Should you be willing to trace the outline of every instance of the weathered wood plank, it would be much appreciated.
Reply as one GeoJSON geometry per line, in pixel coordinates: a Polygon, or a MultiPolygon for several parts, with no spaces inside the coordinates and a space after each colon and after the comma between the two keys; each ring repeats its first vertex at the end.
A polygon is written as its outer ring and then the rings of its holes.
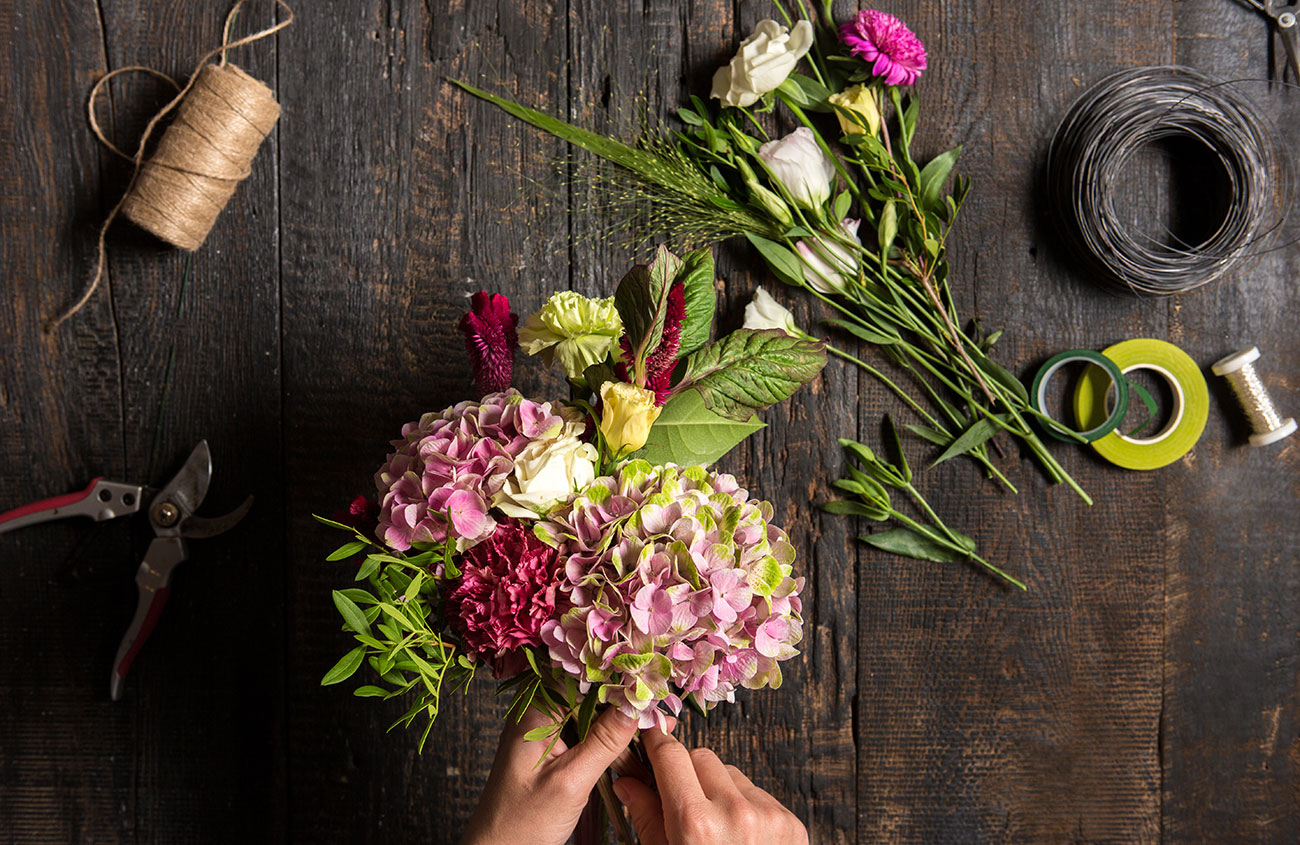
{"type": "MultiPolygon", "coordinates": [[[[1277,401],[1291,417],[1299,410],[1300,364],[1293,316],[1299,303],[1294,282],[1300,263],[1294,244],[1267,255],[1244,275],[1178,301],[1170,313],[1170,337],[1203,364],[1212,389],[1209,422],[1192,460],[1178,465],[1171,474],[1165,566],[1165,703],[1161,728],[1164,780],[1163,825],[1168,840],[1295,842],[1300,836],[1300,724],[1296,723],[1300,693],[1300,522],[1296,518],[1300,448],[1295,439],[1256,450],[1245,444],[1248,426],[1225,382],[1207,372],[1209,363],[1244,346],[1257,345],[1264,355],[1258,365],[1277,401]]],[[[1286,54],[1269,36],[1264,19],[1246,9],[1201,3],[1176,5],[1176,59],[1220,79],[1264,79],[1272,60],[1280,71],[1286,54]]],[[[1235,86],[1278,124],[1294,167],[1297,91],[1271,90],[1263,82],[1242,82],[1235,86]]],[[[1279,240],[1294,240],[1294,216],[1279,240]]]]}
{"type": "MultiPolygon", "coordinates": [[[[328,592],[349,580],[341,566],[322,562],[334,538],[310,519],[310,512],[329,513],[360,492],[373,493],[371,478],[403,423],[463,399],[471,388],[468,362],[456,324],[472,291],[485,288],[509,294],[521,313],[538,305],[541,292],[567,286],[567,224],[562,210],[534,200],[535,195],[564,191],[553,167],[561,148],[445,84],[447,75],[539,104],[567,101],[566,30],[562,5],[464,2],[340,3],[319,4],[287,40],[299,62],[321,55],[347,58],[322,64],[320,74],[283,79],[297,131],[283,135],[283,178],[296,188],[286,194],[283,214],[285,315],[286,449],[292,582],[289,611],[293,839],[297,841],[349,838],[456,842],[487,777],[503,711],[487,679],[467,698],[448,697],[424,755],[416,754],[417,733],[384,731],[401,709],[351,697],[352,683],[321,690],[318,679],[348,647],[328,592]]],[[[529,393],[556,389],[532,362],[520,362],[518,386],[529,393]]]]}

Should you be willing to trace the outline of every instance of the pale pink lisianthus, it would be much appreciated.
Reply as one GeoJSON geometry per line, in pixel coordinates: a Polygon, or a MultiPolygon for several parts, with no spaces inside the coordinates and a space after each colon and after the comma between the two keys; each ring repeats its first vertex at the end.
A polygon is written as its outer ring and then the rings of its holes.
{"type": "Polygon", "coordinates": [[[889,85],[913,85],[927,66],[927,55],[923,44],[902,21],[890,14],[874,10],[863,10],[839,27],[840,37],[851,53],[870,65],[873,73],[889,85]]]}

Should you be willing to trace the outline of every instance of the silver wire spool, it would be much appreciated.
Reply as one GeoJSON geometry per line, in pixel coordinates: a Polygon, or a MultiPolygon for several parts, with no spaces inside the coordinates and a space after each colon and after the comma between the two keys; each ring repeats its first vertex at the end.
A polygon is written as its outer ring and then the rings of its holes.
{"type": "Polygon", "coordinates": [[[1242,269],[1242,264],[1260,254],[1283,224],[1290,195],[1290,173],[1276,132],[1254,106],[1230,85],[1218,83],[1190,68],[1158,65],[1123,71],[1101,80],[1072,106],[1053,139],[1048,162],[1048,195],[1066,240],[1106,283],[1139,294],[1164,295],[1189,292],[1242,269]],[[1170,231],[1161,239],[1135,230],[1121,221],[1115,195],[1135,154],[1165,140],[1181,140],[1204,146],[1204,152],[1222,167],[1227,196],[1224,219],[1199,243],[1186,243],[1170,231]]]}
{"type": "Polygon", "coordinates": [[[1253,364],[1261,356],[1258,348],[1253,346],[1223,358],[1211,366],[1212,372],[1227,379],[1251,423],[1252,431],[1249,440],[1252,446],[1263,446],[1285,438],[1296,431],[1298,425],[1293,417],[1283,420],[1253,364]]]}

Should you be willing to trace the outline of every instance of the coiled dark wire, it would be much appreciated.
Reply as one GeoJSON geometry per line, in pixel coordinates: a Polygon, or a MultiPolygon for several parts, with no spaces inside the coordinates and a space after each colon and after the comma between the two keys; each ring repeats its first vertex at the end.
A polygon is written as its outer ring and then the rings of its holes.
{"type": "Polygon", "coordinates": [[[1054,137],[1048,161],[1048,195],[1067,241],[1111,284],[1138,293],[1165,295],[1191,291],[1242,269],[1242,264],[1265,250],[1271,237],[1284,223],[1291,192],[1290,171],[1271,124],[1229,84],[1218,83],[1191,68],[1158,66],[1121,71],[1098,82],[1073,105],[1054,137]],[[1156,142],[1175,138],[1193,139],[1203,144],[1222,167],[1229,190],[1226,215],[1211,235],[1199,244],[1182,243],[1176,236],[1158,239],[1122,223],[1115,207],[1115,191],[1133,154],[1156,142]]]}

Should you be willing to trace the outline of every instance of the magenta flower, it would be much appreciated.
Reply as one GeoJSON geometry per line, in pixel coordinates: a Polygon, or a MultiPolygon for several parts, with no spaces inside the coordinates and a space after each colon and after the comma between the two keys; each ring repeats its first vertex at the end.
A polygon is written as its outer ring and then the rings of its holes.
{"type": "Polygon", "coordinates": [[[506,296],[480,291],[472,296],[472,308],[462,319],[459,326],[465,337],[466,349],[470,356],[477,390],[480,397],[507,390],[511,385],[516,344],[518,316],[510,312],[509,300],[506,296]]]}
{"type": "Polygon", "coordinates": [[[497,678],[506,678],[517,674],[525,668],[521,647],[541,645],[541,625],[554,615],[559,577],[558,553],[534,536],[530,526],[508,519],[500,524],[490,538],[469,550],[460,559],[461,576],[448,594],[446,607],[451,624],[477,658],[491,664],[497,678]]]}
{"type": "Polygon", "coordinates": [[[927,55],[923,44],[899,19],[889,14],[874,10],[862,10],[855,17],[839,26],[840,37],[851,53],[871,65],[872,72],[890,85],[910,85],[915,83],[927,66],[927,55]]]}

